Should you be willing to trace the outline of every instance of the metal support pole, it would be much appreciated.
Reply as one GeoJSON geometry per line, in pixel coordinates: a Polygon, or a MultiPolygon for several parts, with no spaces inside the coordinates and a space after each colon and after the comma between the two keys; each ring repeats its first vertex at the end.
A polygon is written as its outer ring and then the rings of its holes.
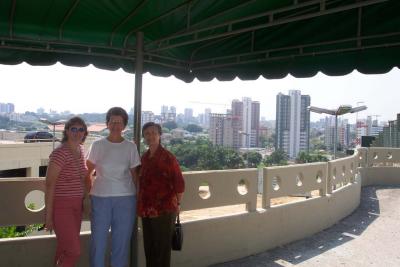
{"type": "Polygon", "coordinates": [[[337,143],[337,134],[338,120],[338,116],[336,113],[335,118],[335,122],[334,137],[334,151],[333,158],[336,159],[337,143]]]}
{"type": "Polygon", "coordinates": [[[140,152],[141,128],[141,116],[142,94],[142,87],[143,65],[143,32],[137,32],[136,37],[136,51],[135,74],[135,93],[134,116],[134,140],[140,152]]]}
{"type": "MultiPolygon", "coordinates": [[[[143,64],[143,32],[136,32],[136,50],[135,73],[135,87],[134,122],[134,139],[140,154],[141,126],[142,88],[143,64]]],[[[131,244],[131,251],[130,266],[134,267],[138,267],[138,223],[137,216],[135,222],[131,244]]]]}

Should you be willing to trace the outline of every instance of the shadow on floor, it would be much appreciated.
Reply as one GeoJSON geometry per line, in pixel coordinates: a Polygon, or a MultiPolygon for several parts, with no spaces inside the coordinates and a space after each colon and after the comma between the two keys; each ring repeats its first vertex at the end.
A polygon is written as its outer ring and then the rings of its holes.
{"type": "Polygon", "coordinates": [[[288,244],[265,252],[229,262],[213,265],[213,267],[230,267],[247,266],[251,267],[262,266],[275,267],[282,266],[295,265],[314,257],[343,244],[361,235],[373,221],[379,217],[380,213],[379,201],[377,197],[376,191],[381,189],[400,188],[393,186],[370,186],[362,188],[360,206],[350,215],[333,226],[314,235],[305,239],[288,244]]]}

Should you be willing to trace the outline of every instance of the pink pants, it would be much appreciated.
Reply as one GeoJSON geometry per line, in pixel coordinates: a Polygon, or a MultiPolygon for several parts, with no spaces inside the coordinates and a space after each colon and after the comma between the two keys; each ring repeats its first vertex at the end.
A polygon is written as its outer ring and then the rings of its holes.
{"type": "Polygon", "coordinates": [[[82,218],[82,197],[54,197],[53,221],[57,242],[57,246],[55,258],[55,265],[65,267],[73,267],[78,260],[80,255],[80,236],[79,238],[82,218]]]}

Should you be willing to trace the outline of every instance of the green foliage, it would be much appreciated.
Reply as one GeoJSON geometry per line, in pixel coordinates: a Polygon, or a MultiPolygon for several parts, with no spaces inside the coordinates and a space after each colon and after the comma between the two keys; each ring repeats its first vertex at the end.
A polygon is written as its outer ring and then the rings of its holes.
{"type": "Polygon", "coordinates": [[[176,144],[169,147],[172,153],[177,157],[182,169],[191,170],[212,170],[229,169],[242,168],[245,166],[243,158],[239,153],[232,149],[219,146],[213,146],[209,140],[203,138],[199,138],[194,141],[188,142],[181,144],[176,144]]]}
{"type": "Polygon", "coordinates": [[[269,156],[264,160],[264,164],[268,166],[269,165],[287,165],[288,163],[288,155],[282,150],[276,150],[269,156]]]}
{"type": "Polygon", "coordinates": [[[166,128],[167,127],[162,127],[162,133],[170,133],[170,129],[166,128]]]}
{"type": "Polygon", "coordinates": [[[317,154],[308,154],[305,152],[300,152],[298,155],[297,159],[296,157],[296,163],[303,163],[320,162],[327,162],[328,160],[329,159],[325,156],[319,153],[317,154]]]}
{"type": "Polygon", "coordinates": [[[16,230],[16,226],[10,226],[8,227],[0,227],[0,238],[5,238],[18,237],[19,235],[19,234],[16,230]]]}
{"type": "Polygon", "coordinates": [[[170,145],[182,145],[184,142],[185,141],[181,138],[174,138],[170,140],[170,145]]]}
{"type": "Polygon", "coordinates": [[[260,136],[260,146],[266,148],[270,148],[274,147],[275,134],[273,134],[267,137],[265,136],[260,136]]]}
{"type": "Polygon", "coordinates": [[[313,137],[315,138],[310,138],[311,149],[312,148],[314,150],[325,150],[327,149],[324,143],[324,140],[322,138],[318,137],[313,137]]]}
{"type": "Polygon", "coordinates": [[[175,129],[178,127],[177,123],[174,121],[169,121],[162,124],[163,129],[164,128],[166,128],[170,130],[175,129]]]}
{"type": "Polygon", "coordinates": [[[198,125],[194,124],[189,124],[185,127],[185,131],[186,130],[190,132],[195,133],[202,132],[203,128],[198,125]]]}
{"type": "MultiPolygon", "coordinates": [[[[0,227],[0,238],[6,238],[23,237],[28,235],[34,231],[36,231],[44,225],[42,224],[32,224],[34,225],[20,226],[14,226],[0,227]]],[[[35,209],[35,205],[32,203],[28,204],[28,209],[32,209],[33,210],[35,209]]]]}
{"type": "Polygon", "coordinates": [[[257,152],[248,152],[244,154],[244,158],[246,159],[247,163],[247,167],[251,168],[255,168],[260,164],[262,160],[262,155],[257,152]]]}

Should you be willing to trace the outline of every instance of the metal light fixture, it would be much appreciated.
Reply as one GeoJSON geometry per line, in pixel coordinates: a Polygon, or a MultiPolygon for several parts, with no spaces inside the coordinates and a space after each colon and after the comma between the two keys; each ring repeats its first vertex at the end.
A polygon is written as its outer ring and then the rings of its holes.
{"type": "Polygon", "coordinates": [[[334,154],[333,156],[335,160],[336,156],[336,152],[337,148],[336,149],[337,143],[337,127],[338,121],[337,117],[348,113],[354,113],[362,111],[367,109],[367,106],[364,105],[355,107],[354,108],[350,105],[341,105],[336,109],[328,109],[311,106],[307,107],[309,111],[321,114],[323,113],[335,116],[335,120],[334,139],[334,154]]]}

